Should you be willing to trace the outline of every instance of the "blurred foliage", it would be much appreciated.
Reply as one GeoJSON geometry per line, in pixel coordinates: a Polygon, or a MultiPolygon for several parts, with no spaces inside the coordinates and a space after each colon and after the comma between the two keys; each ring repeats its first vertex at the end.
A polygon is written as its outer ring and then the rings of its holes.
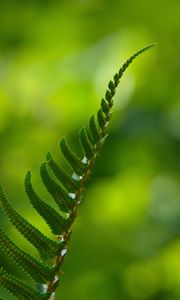
{"type": "MultiPolygon", "coordinates": [[[[69,253],[64,266],[64,274],[57,299],[84,300],[117,300],[176,300],[180,298],[180,238],[180,90],[180,27],[179,18],[180,4],[178,0],[166,1],[130,1],[104,0],[16,1],[8,0],[0,3],[0,180],[11,199],[21,213],[47,233],[47,227],[31,209],[23,189],[23,178],[28,169],[33,170],[33,181],[40,194],[49,201],[39,178],[38,168],[46,153],[50,149],[60,161],[58,142],[61,137],[66,134],[70,142],[77,148],[77,132],[81,125],[87,122],[88,118],[98,107],[108,81],[126,58],[136,50],[152,42],[157,42],[158,46],[138,60],[128,71],[123,79],[118,93],[110,135],[99,158],[84,202],[74,228],[69,253]]],[[[32,253],[32,248],[10,225],[1,213],[0,222],[14,240],[18,241],[23,248],[32,253]]],[[[21,275],[21,271],[1,252],[1,262],[12,273],[21,275]]],[[[9,300],[15,299],[1,289],[1,296],[9,300]]]]}

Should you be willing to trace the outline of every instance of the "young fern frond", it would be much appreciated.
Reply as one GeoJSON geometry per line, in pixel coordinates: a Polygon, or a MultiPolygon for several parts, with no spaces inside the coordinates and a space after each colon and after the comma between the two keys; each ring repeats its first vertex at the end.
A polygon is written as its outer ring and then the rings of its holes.
{"type": "Polygon", "coordinates": [[[97,117],[91,116],[88,129],[84,127],[80,130],[79,137],[84,156],[81,157],[73,152],[67,143],[65,138],[61,139],[60,144],[61,151],[67,162],[73,170],[72,174],[67,173],[55,162],[50,153],[47,154],[47,160],[41,164],[40,173],[44,186],[57,205],[59,211],[56,210],[38,196],[31,183],[31,174],[29,171],[25,178],[25,190],[30,201],[33,207],[49,226],[52,232],[57,238],[57,242],[50,239],[43,234],[34,226],[27,221],[16,211],[7,198],[0,187],[0,207],[7,216],[13,225],[38,251],[40,255],[41,261],[39,261],[16,246],[9,238],[4,231],[0,228],[0,247],[6,254],[38,283],[44,284],[46,290],[42,292],[33,289],[26,285],[26,283],[7,273],[4,269],[0,268],[0,284],[13,294],[20,300],[46,300],[54,299],[54,295],[59,283],[60,269],[67,251],[68,242],[71,234],[71,227],[76,217],[78,208],[81,203],[84,193],[86,183],[92,171],[96,159],[108,134],[108,126],[112,111],[113,103],[113,96],[115,95],[116,89],[124,72],[136,57],[154,46],[154,43],[140,50],[130,57],[114,76],[109,83],[105,96],[101,101],[101,105],[97,113],[97,117]],[[46,260],[48,260],[48,267],[46,261],[46,260]]]}

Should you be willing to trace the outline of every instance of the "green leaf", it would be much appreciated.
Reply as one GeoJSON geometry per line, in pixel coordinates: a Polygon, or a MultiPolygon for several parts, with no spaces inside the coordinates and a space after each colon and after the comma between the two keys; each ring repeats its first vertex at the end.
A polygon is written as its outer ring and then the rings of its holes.
{"type": "Polygon", "coordinates": [[[25,189],[29,199],[32,205],[37,211],[44,219],[50,227],[52,231],[55,235],[60,235],[64,233],[67,229],[69,225],[70,221],[64,218],[53,208],[39,197],[35,191],[32,186],[31,179],[31,174],[32,173],[28,172],[25,178],[25,189]]]}
{"type": "Polygon", "coordinates": [[[47,170],[47,162],[45,162],[41,164],[40,171],[41,177],[45,186],[47,190],[51,195],[60,209],[61,210],[64,212],[65,212],[69,213],[70,211],[73,207],[75,203],[72,200],[67,193],[63,188],[63,187],[56,183],[47,170]]]}
{"type": "Polygon", "coordinates": [[[101,108],[103,112],[104,112],[106,116],[108,116],[110,109],[108,102],[106,100],[102,99],[101,104],[101,108]]]}
{"type": "Polygon", "coordinates": [[[108,85],[109,90],[110,90],[112,95],[116,94],[115,93],[115,90],[116,88],[113,81],[111,80],[108,85]]]}
{"type": "Polygon", "coordinates": [[[80,131],[80,140],[85,156],[90,160],[93,156],[95,152],[94,148],[91,143],[88,137],[87,131],[86,130],[84,126],[80,131]]]}
{"type": "Polygon", "coordinates": [[[98,123],[101,129],[104,130],[106,126],[106,122],[107,124],[105,116],[103,114],[102,110],[100,109],[99,108],[97,116],[98,118],[98,123]]]}
{"type": "Polygon", "coordinates": [[[77,173],[79,175],[83,175],[86,169],[87,165],[81,161],[81,159],[71,150],[66,141],[64,137],[60,142],[60,147],[63,154],[66,159],[73,169],[75,173],[77,173]]]}
{"type": "MultiPolygon", "coordinates": [[[[44,295],[41,294],[29,287],[26,283],[21,280],[17,279],[18,278],[8,273],[2,268],[0,268],[0,284],[6,288],[11,294],[15,295],[18,299],[23,300],[40,300],[44,299],[45,300],[44,295]]],[[[47,297],[51,295],[49,294],[48,294],[47,297]]]]}
{"type": "Polygon", "coordinates": [[[30,275],[32,278],[38,282],[44,282],[48,281],[52,279],[55,273],[55,268],[50,268],[46,266],[16,246],[9,238],[4,231],[0,228],[0,246],[3,251],[15,262],[26,271],[26,273],[30,275]]]}
{"type": "Polygon", "coordinates": [[[58,244],[45,236],[36,228],[26,220],[19,214],[17,212],[10,203],[3,191],[1,185],[0,188],[0,205],[1,209],[5,212],[11,222],[16,228],[28,241],[34,245],[34,246],[39,252],[42,258],[50,258],[56,256],[58,249],[58,244]]]}
{"type": "Polygon", "coordinates": [[[106,100],[111,104],[112,103],[112,99],[113,95],[111,92],[112,91],[107,90],[105,96],[106,100]]]}
{"type": "Polygon", "coordinates": [[[94,115],[92,116],[91,117],[89,121],[89,126],[93,141],[95,145],[99,142],[100,142],[101,137],[98,129],[96,124],[94,115]]]}
{"type": "Polygon", "coordinates": [[[117,87],[119,83],[119,74],[117,73],[115,74],[113,80],[114,78],[114,83],[115,87],[117,87]]]}
{"type": "Polygon", "coordinates": [[[48,164],[56,177],[64,186],[66,189],[72,192],[74,192],[78,190],[79,188],[79,182],[74,180],[71,176],[60,167],[53,159],[50,153],[49,154],[48,152],[47,157],[48,164]]]}

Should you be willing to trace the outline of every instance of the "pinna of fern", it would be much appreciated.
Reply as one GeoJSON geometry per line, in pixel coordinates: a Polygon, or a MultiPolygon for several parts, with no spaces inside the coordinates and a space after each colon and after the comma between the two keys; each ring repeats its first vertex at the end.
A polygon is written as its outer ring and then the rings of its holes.
{"type": "Polygon", "coordinates": [[[68,242],[71,234],[71,227],[77,215],[78,208],[81,203],[84,194],[86,183],[90,176],[96,159],[108,134],[108,125],[111,118],[113,103],[113,99],[117,87],[124,72],[136,57],[154,46],[153,44],[143,48],[131,56],[124,64],[109,83],[108,88],[102,101],[96,116],[91,116],[88,126],[84,126],[80,131],[79,136],[81,147],[83,151],[83,157],[79,157],[70,147],[64,137],[60,142],[60,149],[67,162],[70,166],[72,170],[72,174],[68,173],[58,165],[50,153],[47,154],[46,161],[41,164],[40,169],[40,175],[47,192],[51,195],[57,206],[56,210],[48,203],[43,200],[37,193],[33,187],[31,177],[31,173],[27,172],[25,179],[25,191],[33,207],[49,226],[53,234],[57,237],[57,242],[47,237],[18,213],[9,201],[1,186],[0,189],[0,207],[14,227],[36,248],[41,258],[38,260],[18,247],[8,236],[1,227],[0,230],[0,248],[39,285],[44,287],[43,292],[29,286],[23,281],[19,279],[7,272],[2,268],[0,268],[0,284],[20,300],[42,300],[55,299],[55,293],[59,283],[61,266],[67,251],[68,242]]]}

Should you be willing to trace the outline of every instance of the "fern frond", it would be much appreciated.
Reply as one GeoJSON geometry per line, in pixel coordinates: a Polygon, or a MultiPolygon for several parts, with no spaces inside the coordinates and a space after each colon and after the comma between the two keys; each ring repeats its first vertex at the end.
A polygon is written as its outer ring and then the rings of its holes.
{"type": "Polygon", "coordinates": [[[18,279],[14,276],[8,273],[2,268],[0,268],[0,284],[4,286],[8,291],[17,297],[21,300],[43,300],[48,299],[50,294],[48,293],[47,293],[44,295],[41,294],[29,287],[26,283],[21,280],[18,279]]]}
{"type": "Polygon", "coordinates": [[[56,272],[56,268],[55,267],[51,268],[38,261],[30,255],[25,252],[18,247],[12,242],[4,231],[0,228],[0,248],[17,264],[26,271],[26,273],[32,277],[35,281],[40,282],[45,282],[49,281],[53,277],[56,272]]]}
{"type": "Polygon", "coordinates": [[[60,235],[64,233],[67,229],[69,225],[69,221],[63,217],[53,208],[48,204],[42,200],[41,199],[37,194],[32,186],[31,179],[31,174],[32,173],[28,172],[25,178],[25,190],[32,205],[43,218],[49,226],[50,227],[52,232],[56,235],[60,235]]]}
{"type": "Polygon", "coordinates": [[[25,180],[25,190],[32,205],[47,223],[51,229],[53,234],[57,235],[59,242],[55,242],[44,235],[36,228],[22,217],[13,207],[5,195],[0,186],[0,206],[12,223],[23,236],[39,251],[40,255],[43,260],[53,258],[54,262],[49,261],[50,265],[45,265],[26,253],[15,245],[4,232],[0,228],[0,246],[3,250],[6,253],[36,281],[46,284],[46,292],[41,294],[27,286],[24,282],[17,279],[0,268],[0,283],[20,300],[46,300],[51,299],[59,283],[60,268],[63,263],[71,233],[71,226],[77,215],[78,208],[82,201],[84,194],[86,183],[92,171],[93,166],[105,140],[108,135],[108,125],[111,117],[113,104],[113,98],[121,78],[125,71],[137,56],[146,51],[154,46],[153,44],[139,50],[128,59],[109,82],[104,98],[103,98],[95,119],[94,115],[90,117],[88,131],[85,126],[81,130],[79,135],[82,148],[85,156],[81,158],[71,150],[64,137],[60,142],[61,151],[67,161],[73,170],[73,174],[70,175],[62,169],[58,165],[53,159],[50,153],[47,154],[47,161],[42,164],[40,168],[40,172],[42,180],[47,190],[55,201],[61,213],[59,213],[47,203],[41,199],[35,191],[32,185],[30,172],[27,173],[25,180]],[[63,213],[67,213],[67,218],[62,217],[63,213]],[[49,171],[54,174],[51,175],[49,171]]]}
{"type": "Polygon", "coordinates": [[[57,255],[58,249],[58,244],[50,239],[44,236],[40,231],[27,221],[19,214],[17,212],[10,203],[3,191],[1,185],[0,188],[0,205],[1,209],[5,212],[11,222],[22,235],[38,250],[42,258],[51,258],[57,255]]]}

